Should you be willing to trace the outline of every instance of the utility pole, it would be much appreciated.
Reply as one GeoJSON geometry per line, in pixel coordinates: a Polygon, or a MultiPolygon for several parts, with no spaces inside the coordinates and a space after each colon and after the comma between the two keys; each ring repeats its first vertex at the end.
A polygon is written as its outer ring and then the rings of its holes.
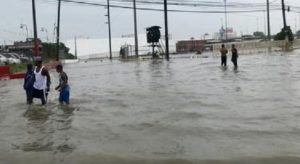
{"type": "Polygon", "coordinates": [[[57,26],[57,30],[56,31],[57,35],[56,52],[57,50],[56,55],[56,61],[59,61],[60,44],[60,18],[61,4],[61,0],[58,0],[58,13],[57,26]]]}
{"type": "Polygon", "coordinates": [[[108,21],[107,24],[108,22],[109,37],[109,50],[110,56],[109,57],[111,61],[112,59],[112,53],[111,38],[111,29],[110,14],[110,4],[109,0],[107,0],[107,10],[108,14],[107,12],[108,21]]]}
{"type": "Polygon", "coordinates": [[[269,0],[267,0],[267,22],[268,34],[268,38],[269,42],[271,39],[271,35],[270,20],[270,7],[269,0]]]}
{"type": "Polygon", "coordinates": [[[134,15],[134,26],[135,40],[135,56],[137,57],[139,56],[138,37],[137,24],[137,20],[136,5],[136,0],[133,0],[134,15]]]}
{"type": "Polygon", "coordinates": [[[287,29],[286,18],[285,9],[285,5],[284,0],[282,0],[282,6],[283,20],[283,24],[284,26],[283,31],[285,38],[285,45],[284,49],[287,50],[289,49],[289,39],[287,33],[287,29]]]}
{"type": "Polygon", "coordinates": [[[167,0],[164,0],[164,8],[165,24],[165,35],[166,49],[166,53],[165,51],[166,55],[166,59],[169,60],[169,41],[168,26],[168,13],[167,0]]]}
{"type": "Polygon", "coordinates": [[[268,46],[268,50],[270,53],[271,49],[271,42],[270,44],[271,40],[271,35],[270,20],[270,5],[269,0],[267,0],[267,22],[268,36],[268,42],[269,40],[268,46]]]}
{"type": "Polygon", "coordinates": [[[287,24],[286,23],[286,19],[285,8],[285,4],[284,0],[280,0],[282,1],[282,6],[283,20],[284,28],[286,31],[287,24]]]}
{"type": "Polygon", "coordinates": [[[227,29],[228,31],[227,20],[227,0],[224,0],[225,14],[225,38],[227,42],[228,38],[228,32],[227,29]]]}
{"type": "Polygon", "coordinates": [[[38,41],[37,26],[36,15],[35,0],[32,0],[32,6],[33,16],[33,20],[34,36],[34,56],[39,56],[39,50],[38,41]]]}

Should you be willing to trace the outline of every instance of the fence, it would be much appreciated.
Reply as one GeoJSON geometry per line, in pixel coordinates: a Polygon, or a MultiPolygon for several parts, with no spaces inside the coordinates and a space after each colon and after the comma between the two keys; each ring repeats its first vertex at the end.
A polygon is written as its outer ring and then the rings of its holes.
{"type": "MultiPolygon", "coordinates": [[[[297,49],[300,48],[300,41],[298,38],[291,43],[287,43],[285,40],[277,41],[270,41],[272,42],[264,41],[249,41],[241,42],[227,43],[229,44],[224,43],[224,44],[227,49],[231,49],[231,45],[234,43],[239,52],[239,54],[251,54],[264,53],[268,52],[269,46],[270,46],[272,51],[281,51],[285,49],[285,47],[289,46],[293,49],[297,49]],[[291,44],[292,45],[287,45],[287,44],[291,44]]],[[[214,44],[213,47],[213,54],[216,55],[220,55],[220,49],[222,44],[214,44]]]]}
{"type": "MultiPolygon", "coordinates": [[[[106,52],[102,53],[97,53],[88,55],[80,58],[84,59],[94,59],[105,58],[109,58],[109,52],[106,52]]],[[[139,49],[139,55],[151,55],[152,53],[152,47],[148,46],[140,46],[139,49]]],[[[128,56],[135,56],[135,48],[136,47],[132,46],[129,51],[128,54],[129,52],[128,56]]],[[[175,53],[176,51],[176,46],[174,45],[170,45],[169,48],[169,52],[171,53],[175,53]]],[[[119,57],[120,55],[120,51],[113,51],[112,53],[112,57],[119,57]]],[[[163,46],[162,44],[162,49],[165,50],[164,44],[163,46]]],[[[158,51],[156,47],[155,51],[158,51]]]]}

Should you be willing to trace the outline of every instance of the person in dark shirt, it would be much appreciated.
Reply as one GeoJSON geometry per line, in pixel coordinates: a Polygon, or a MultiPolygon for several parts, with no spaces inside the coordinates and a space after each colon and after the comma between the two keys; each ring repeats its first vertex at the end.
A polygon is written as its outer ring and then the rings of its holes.
{"type": "Polygon", "coordinates": [[[23,87],[26,92],[27,105],[28,104],[32,104],[32,98],[33,86],[35,79],[33,70],[33,66],[32,64],[28,64],[27,67],[27,71],[24,78],[24,82],[23,87]]]}
{"type": "Polygon", "coordinates": [[[68,78],[67,74],[63,71],[63,66],[61,65],[57,65],[56,68],[56,70],[59,74],[59,84],[55,89],[59,91],[60,92],[59,96],[59,100],[60,104],[67,103],[65,104],[69,104],[70,88],[68,84],[68,78]]]}
{"type": "Polygon", "coordinates": [[[238,65],[237,63],[238,55],[238,51],[235,46],[236,45],[232,44],[232,50],[231,48],[232,53],[232,57],[231,60],[234,65],[234,69],[237,69],[238,65]]]}

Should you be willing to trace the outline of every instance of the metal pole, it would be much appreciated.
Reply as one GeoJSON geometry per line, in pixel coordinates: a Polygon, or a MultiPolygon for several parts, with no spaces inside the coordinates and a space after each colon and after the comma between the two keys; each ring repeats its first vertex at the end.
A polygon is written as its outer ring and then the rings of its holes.
{"type": "Polygon", "coordinates": [[[266,18],[266,12],[264,10],[263,14],[264,20],[264,34],[267,35],[267,31],[266,18]]]}
{"type": "Polygon", "coordinates": [[[108,23],[109,37],[109,50],[110,52],[109,51],[110,55],[109,58],[112,59],[112,53],[111,38],[111,30],[110,15],[110,4],[109,0],[107,0],[107,5],[108,15],[107,13],[108,19],[108,23]]]}
{"type": "Polygon", "coordinates": [[[42,27],[41,30],[41,31],[46,33],[46,37],[47,43],[49,42],[48,31],[46,28],[42,27]]]}
{"type": "Polygon", "coordinates": [[[77,37],[75,35],[75,57],[77,60],[77,37]]]}
{"type": "Polygon", "coordinates": [[[257,28],[257,31],[259,31],[259,21],[258,17],[256,17],[256,21],[257,25],[256,24],[257,28]]]}
{"type": "Polygon", "coordinates": [[[165,34],[166,50],[166,59],[169,60],[169,41],[168,26],[168,11],[167,4],[167,0],[164,0],[164,7],[165,23],[165,34]]]}
{"type": "Polygon", "coordinates": [[[225,6],[225,32],[226,42],[228,39],[228,32],[227,19],[227,0],[224,0],[225,6]]]}
{"type": "Polygon", "coordinates": [[[28,39],[29,35],[29,34],[27,25],[25,25],[26,29],[26,33],[28,39]]]}
{"type": "Polygon", "coordinates": [[[137,20],[136,5],[136,0],[133,0],[134,15],[134,26],[135,40],[135,56],[137,57],[139,56],[138,37],[137,24],[137,20]]]}
{"type": "Polygon", "coordinates": [[[58,14],[57,25],[57,29],[56,31],[57,35],[56,52],[57,50],[56,55],[56,61],[59,61],[59,57],[60,45],[60,18],[61,4],[61,0],[58,0],[58,14]]]}
{"type": "Polygon", "coordinates": [[[297,19],[297,12],[295,15],[295,28],[294,32],[296,33],[298,28],[297,19]]]}
{"type": "Polygon", "coordinates": [[[32,0],[32,6],[33,16],[33,20],[34,36],[34,54],[35,56],[39,56],[39,52],[38,41],[37,26],[36,15],[35,0],[32,0]]]}
{"type": "Polygon", "coordinates": [[[56,27],[56,23],[54,23],[53,34],[52,42],[54,43],[55,42],[56,30],[57,30],[56,27]]]}
{"type": "Polygon", "coordinates": [[[46,35],[47,39],[46,37],[48,44],[49,42],[49,37],[48,30],[46,28],[46,33],[47,37],[46,35]]]}

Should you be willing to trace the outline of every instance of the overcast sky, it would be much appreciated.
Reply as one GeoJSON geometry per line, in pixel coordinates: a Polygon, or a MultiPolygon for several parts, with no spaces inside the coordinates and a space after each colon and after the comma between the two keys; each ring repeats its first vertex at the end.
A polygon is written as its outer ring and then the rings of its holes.
{"type": "MultiPolygon", "coordinates": [[[[75,35],[83,37],[96,38],[106,38],[108,33],[105,15],[107,11],[104,7],[96,7],[71,4],[62,2],[61,37],[62,41],[74,38],[75,35]]],[[[28,25],[29,35],[32,36],[32,15],[31,0],[1,0],[3,1],[0,7],[1,20],[0,27],[0,44],[9,44],[16,40],[24,40],[26,36],[26,30],[20,28],[20,24],[28,25]]],[[[205,33],[213,34],[219,30],[221,26],[222,18],[224,21],[224,14],[211,14],[189,13],[179,13],[169,12],[169,31],[174,39],[188,39],[191,37],[199,38],[205,33]]],[[[257,30],[265,32],[265,17],[263,12],[257,13],[242,13],[228,14],[228,27],[232,27],[239,34],[250,34],[257,30]]],[[[39,31],[39,37],[46,41],[46,33],[39,30],[43,27],[47,29],[49,39],[53,41],[53,34],[54,24],[57,18],[57,0],[36,0],[37,6],[37,20],[39,31]]],[[[127,9],[111,8],[112,37],[119,37],[123,34],[133,34],[133,10],[127,9]]],[[[163,12],[147,11],[138,11],[138,33],[145,33],[145,28],[154,25],[164,26],[163,12]]],[[[278,32],[282,26],[282,16],[280,11],[271,11],[271,30],[273,34],[278,32]]],[[[287,21],[294,31],[296,28],[300,29],[300,15],[293,12],[287,13],[287,21]]],[[[227,0],[227,2],[256,3],[265,3],[265,0],[233,0],[227,0]]],[[[286,0],[286,3],[295,6],[300,6],[300,0],[286,0]]],[[[280,4],[281,0],[269,0],[275,4],[280,4]]],[[[102,3],[106,0],[89,0],[102,3]]],[[[200,10],[203,8],[189,8],[192,10],[200,10]]],[[[216,1],[223,2],[223,0],[213,0],[216,1]]],[[[146,6],[139,5],[141,8],[146,6]]]]}

